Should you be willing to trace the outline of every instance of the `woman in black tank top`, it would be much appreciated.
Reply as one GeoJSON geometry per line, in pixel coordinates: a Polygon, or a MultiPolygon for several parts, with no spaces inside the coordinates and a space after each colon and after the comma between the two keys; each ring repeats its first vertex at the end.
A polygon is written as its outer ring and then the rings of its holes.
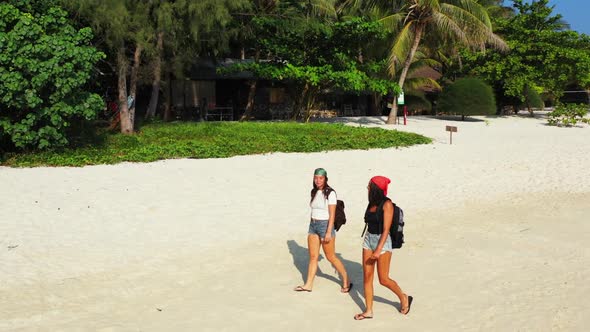
{"type": "Polygon", "coordinates": [[[371,211],[371,206],[368,206],[364,218],[367,225],[367,231],[372,234],[381,234],[381,226],[380,219],[378,215],[377,206],[373,206],[373,211],[371,211]]]}
{"type": "Polygon", "coordinates": [[[413,298],[404,293],[397,283],[397,282],[389,278],[389,273],[392,250],[391,241],[389,234],[389,230],[392,224],[394,207],[387,195],[388,184],[391,182],[388,178],[380,176],[374,176],[370,181],[367,187],[369,203],[365,214],[365,220],[368,232],[365,235],[362,257],[364,290],[365,294],[366,306],[365,311],[354,316],[354,320],[359,320],[368,319],[373,317],[373,284],[375,265],[377,265],[378,278],[380,283],[396,294],[400,302],[400,313],[405,314],[409,313],[413,298]]]}

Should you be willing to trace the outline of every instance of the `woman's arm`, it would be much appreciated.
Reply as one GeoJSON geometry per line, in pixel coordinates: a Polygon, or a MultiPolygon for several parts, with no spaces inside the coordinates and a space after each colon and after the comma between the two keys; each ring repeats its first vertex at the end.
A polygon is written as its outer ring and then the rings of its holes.
{"type": "Polygon", "coordinates": [[[331,204],[333,205],[328,205],[329,219],[325,237],[323,241],[327,243],[331,241],[331,233],[334,226],[335,214],[336,208],[336,204],[331,204]]]}
{"type": "Polygon", "coordinates": [[[394,209],[393,210],[393,205],[391,201],[387,200],[383,206],[383,230],[378,244],[372,255],[373,258],[376,259],[378,258],[384,246],[386,241],[389,234],[389,231],[392,225],[394,209]]]}

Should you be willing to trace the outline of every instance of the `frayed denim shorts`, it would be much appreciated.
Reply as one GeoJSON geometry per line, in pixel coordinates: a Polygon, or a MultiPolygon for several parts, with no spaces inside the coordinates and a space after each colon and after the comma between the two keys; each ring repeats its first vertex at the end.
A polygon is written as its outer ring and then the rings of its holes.
{"type": "MultiPolygon", "coordinates": [[[[378,245],[381,235],[382,234],[372,234],[368,232],[365,235],[363,245],[363,249],[367,249],[373,251],[375,250],[378,245]]],[[[393,251],[391,237],[388,235],[384,245],[382,249],[381,254],[389,251],[389,252],[393,251]]]]}
{"type": "MultiPolygon", "coordinates": [[[[311,220],[309,226],[308,234],[317,234],[322,240],[325,236],[328,225],[328,220],[311,220]]],[[[333,238],[337,237],[336,236],[336,232],[334,228],[333,228],[331,233],[333,238]]]]}

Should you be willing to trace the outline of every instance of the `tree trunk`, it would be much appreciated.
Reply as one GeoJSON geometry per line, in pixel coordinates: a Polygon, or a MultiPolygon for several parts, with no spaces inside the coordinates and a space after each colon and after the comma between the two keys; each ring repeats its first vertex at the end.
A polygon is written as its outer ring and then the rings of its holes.
{"type": "Polygon", "coordinates": [[[131,98],[131,103],[129,106],[129,120],[131,124],[131,131],[133,131],[134,125],[135,114],[137,94],[137,87],[139,67],[141,62],[141,54],[143,50],[141,45],[137,44],[134,54],[134,61],[133,66],[131,71],[130,84],[130,90],[129,95],[131,98]]]}
{"type": "Polygon", "coordinates": [[[358,51],[358,55],[357,59],[361,65],[362,64],[364,63],[364,59],[362,51],[362,48],[359,47],[358,51]]]}
{"type": "Polygon", "coordinates": [[[382,100],[382,95],[379,94],[375,92],[370,96],[371,100],[370,106],[371,104],[370,115],[382,116],[381,102],[382,100]]]}
{"type": "Polygon", "coordinates": [[[298,116],[301,112],[303,109],[308,92],[309,88],[309,84],[307,82],[304,86],[298,99],[296,99],[294,105],[293,112],[291,115],[291,120],[296,120],[298,116]]]}
{"type": "MultiPolygon", "coordinates": [[[[405,82],[406,77],[412,62],[419,45],[424,26],[420,24],[416,26],[414,39],[413,44],[407,57],[406,58],[398,83],[398,84],[402,89],[405,82]]],[[[398,109],[397,99],[395,96],[392,104],[393,106],[387,120],[387,124],[394,124],[398,109]]]]}
{"type": "Polygon", "coordinates": [[[163,46],[163,32],[159,32],[157,42],[157,52],[156,57],[154,63],[154,76],[152,86],[152,91],[148,108],[145,115],[146,119],[155,117],[155,115],[159,98],[160,87],[161,77],[161,58],[163,46]]]}
{"type": "Polygon", "coordinates": [[[133,126],[130,120],[127,104],[127,60],[125,56],[125,48],[121,47],[118,52],[117,58],[118,74],[118,91],[119,113],[120,125],[121,133],[125,134],[129,134],[133,133],[133,126]]]}
{"type": "Polygon", "coordinates": [[[249,90],[246,108],[244,113],[241,117],[239,121],[246,121],[250,119],[253,111],[254,106],[254,102],[257,86],[257,80],[251,80],[253,81],[249,81],[249,90]]]}
{"type": "Polygon", "coordinates": [[[311,117],[311,109],[314,105],[317,94],[318,89],[317,88],[313,88],[308,90],[308,92],[306,100],[305,122],[307,123],[311,117]]]}
{"type": "Polygon", "coordinates": [[[392,103],[392,107],[388,116],[387,122],[385,123],[390,124],[394,124],[397,116],[398,110],[397,97],[395,96],[394,95],[392,103]]]}
{"type": "Polygon", "coordinates": [[[170,121],[171,116],[172,100],[172,88],[171,75],[170,70],[166,70],[166,86],[167,84],[166,93],[166,97],[164,113],[164,117],[163,117],[166,122],[170,121]]]}
{"type": "MultiPolygon", "coordinates": [[[[244,113],[241,117],[239,121],[246,121],[250,119],[254,108],[255,98],[257,87],[258,80],[256,79],[249,82],[249,90],[247,103],[245,112],[244,113]]],[[[260,51],[257,47],[255,55],[255,63],[259,62],[260,55],[260,51]]]]}

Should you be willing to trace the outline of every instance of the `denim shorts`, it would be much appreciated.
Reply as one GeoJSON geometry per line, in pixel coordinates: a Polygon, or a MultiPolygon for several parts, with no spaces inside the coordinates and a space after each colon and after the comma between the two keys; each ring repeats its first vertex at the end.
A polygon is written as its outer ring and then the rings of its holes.
{"type": "MultiPolygon", "coordinates": [[[[308,234],[317,234],[322,240],[325,236],[328,225],[328,220],[311,220],[309,226],[308,234]]],[[[336,232],[334,228],[332,228],[332,238],[335,238],[336,234],[336,232]]]]}
{"type": "MultiPolygon", "coordinates": [[[[381,235],[382,234],[372,234],[367,232],[365,235],[363,244],[363,248],[369,250],[374,251],[378,245],[381,235]]],[[[381,254],[389,251],[389,252],[393,251],[391,237],[388,235],[384,245],[382,249],[381,254]]]]}

